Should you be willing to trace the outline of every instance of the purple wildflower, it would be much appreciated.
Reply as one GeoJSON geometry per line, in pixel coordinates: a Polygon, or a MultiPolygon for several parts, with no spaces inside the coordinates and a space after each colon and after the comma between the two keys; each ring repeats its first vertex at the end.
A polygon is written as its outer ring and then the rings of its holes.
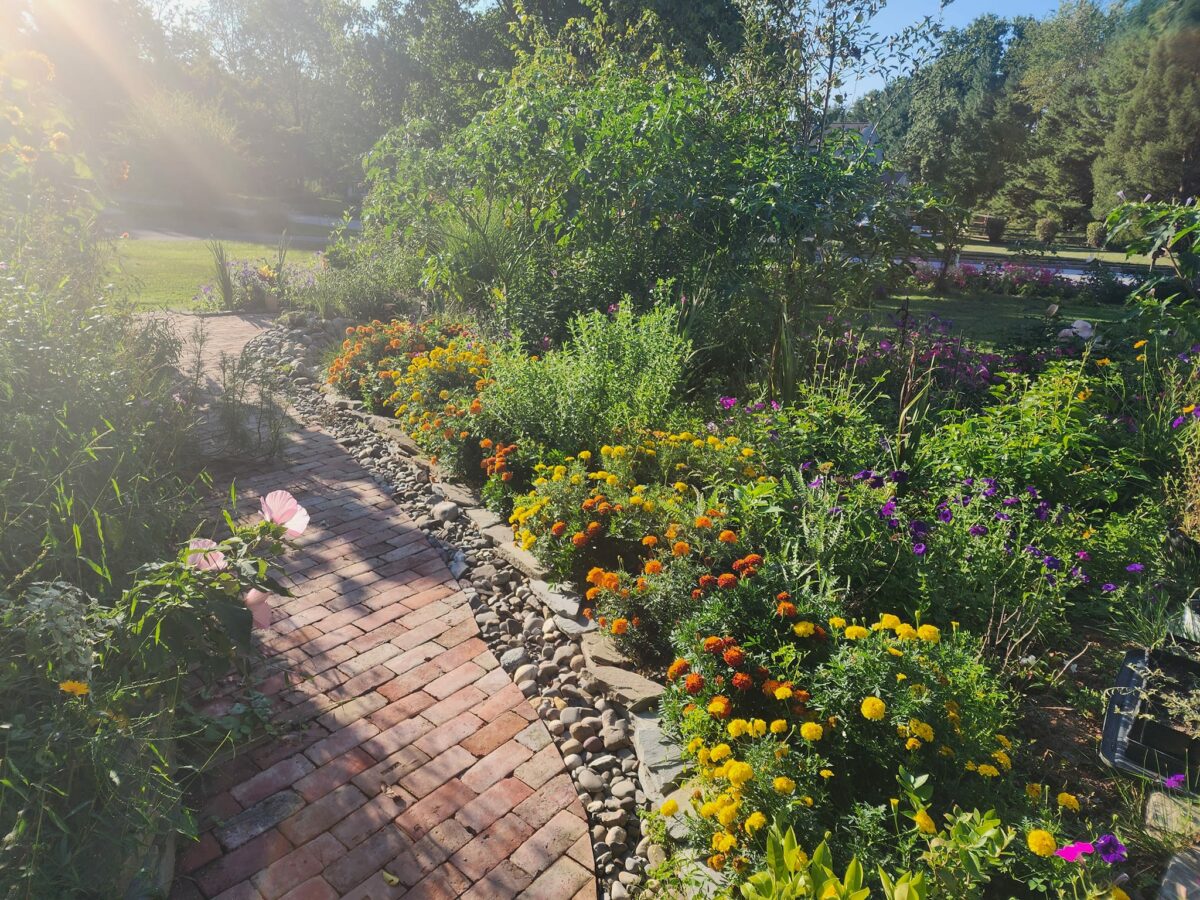
{"type": "Polygon", "coordinates": [[[913,544],[912,549],[913,554],[917,556],[923,556],[927,549],[925,544],[919,542],[913,544]]]}
{"type": "Polygon", "coordinates": [[[1095,849],[1103,861],[1109,864],[1124,862],[1127,856],[1127,848],[1114,834],[1104,834],[1095,841],[1095,849]]]}
{"type": "Polygon", "coordinates": [[[1138,573],[1144,570],[1144,565],[1140,563],[1134,563],[1130,564],[1125,567],[1128,572],[1134,573],[1138,573]]]}

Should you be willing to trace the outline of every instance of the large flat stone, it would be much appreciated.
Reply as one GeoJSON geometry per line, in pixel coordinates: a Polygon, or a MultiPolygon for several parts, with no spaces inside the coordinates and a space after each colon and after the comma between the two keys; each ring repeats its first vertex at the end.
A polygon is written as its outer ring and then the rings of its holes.
{"type": "Polygon", "coordinates": [[[529,579],[528,586],[539,601],[556,613],[569,618],[578,616],[580,609],[580,602],[577,594],[552,588],[547,582],[539,578],[529,579]]]}
{"type": "MultiPolygon", "coordinates": [[[[502,518],[486,508],[475,506],[468,506],[464,508],[468,517],[479,531],[484,532],[493,528],[505,527],[502,518]]],[[[511,532],[506,528],[509,539],[511,539],[511,532]]]]}
{"type": "Polygon", "coordinates": [[[560,631],[564,634],[572,637],[581,636],[597,631],[598,627],[597,623],[580,615],[569,617],[559,614],[555,614],[553,620],[560,631]]]}
{"type": "Polygon", "coordinates": [[[581,640],[582,651],[588,668],[595,668],[599,666],[614,666],[626,668],[632,667],[632,661],[618,649],[607,632],[597,631],[586,636],[581,640]]]}
{"type": "Polygon", "coordinates": [[[500,556],[528,577],[543,579],[549,574],[547,569],[530,553],[513,544],[511,531],[509,531],[507,543],[497,543],[496,548],[500,556]]]}
{"type": "Polygon", "coordinates": [[[1160,791],[1153,791],[1146,801],[1144,820],[1147,829],[1156,833],[1168,840],[1180,837],[1194,837],[1200,834],[1200,802],[1181,796],[1176,796],[1160,791]]]}
{"type": "Polygon", "coordinates": [[[592,675],[601,683],[624,705],[631,711],[638,711],[648,709],[657,705],[663,692],[663,686],[634,672],[613,666],[598,666],[590,669],[592,675]]]}

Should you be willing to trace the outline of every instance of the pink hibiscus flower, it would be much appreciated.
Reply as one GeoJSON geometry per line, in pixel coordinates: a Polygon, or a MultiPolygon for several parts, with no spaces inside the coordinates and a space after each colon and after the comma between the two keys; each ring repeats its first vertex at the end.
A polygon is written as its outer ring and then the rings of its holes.
{"type": "Polygon", "coordinates": [[[196,538],[189,541],[189,552],[186,557],[187,564],[203,571],[217,571],[227,567],[225,554],[215,549],[218,545],[213,540],[196,538]]]}
{"type": "Polygon", "coordinates": [[[303,533],[309,523],[310,517],[304,507],[300,506],[292,494],[283,490],[276,490],[263,497],[260,502],[262,514],[267,521],[284,526],[286,530],[286,536],[293,538],[303,533]]]}

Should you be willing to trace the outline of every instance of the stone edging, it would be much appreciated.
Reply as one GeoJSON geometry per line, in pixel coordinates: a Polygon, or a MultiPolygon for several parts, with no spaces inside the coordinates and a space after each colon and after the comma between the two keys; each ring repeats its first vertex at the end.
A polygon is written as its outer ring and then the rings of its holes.
{"type": "MultiPolygon", "coordinates": [[[[579,595],[547,580],[549,572],[536,558],[513,543],[512,530],[499,516],[484,507],[475,492],[453,480],[430,460],[393,419],[361,411],[361,404],[315,382],[316,343],[328,339],[328,331],[318,323],[309,337],[300,329],[277,326],[255,337],[246,348],[251,354],[291,369],[293,412],[303,419],[316,420],[352,451],[386,485],[443,554],[470,603],[483,638],[537,712],[557,744],[589,818],[597,878],[603,898],[623,899],[638,887],[652,888],[644,871],[665,859],[665,850],[643,835],[638,810],[657,808],[672,791],[683,806],[686,793],[677,789],[685,771],[678,745],[663,732],[655,712],[664,686],[639,674],[596,624],[582,616],[579,595]],[[408,471],[408,485],[399,483],[402,468],[408,471]]],[[[681,838],[682,819],[670,819],[672,837],[681,838]]]]}

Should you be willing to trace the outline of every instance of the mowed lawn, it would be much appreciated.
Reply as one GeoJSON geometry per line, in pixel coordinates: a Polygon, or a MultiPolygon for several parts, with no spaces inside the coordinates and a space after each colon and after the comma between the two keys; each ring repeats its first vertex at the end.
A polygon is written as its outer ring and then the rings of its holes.
{"type": "Polygon", "coordinates": [[[873,306],[876,313],[898,313],[907,299],[910,318],[916,324],[935,316],[947,325],[950,334],[962,336],[984,347],[996,349],[1018,345],[1043,337],[1048,330],[1059,330],[1077,319],[1084,319],[1098,326],[1123,320],[1129,313],[1123,306],[1073,303],[1069,301],[1058,304],[1057,314],[1052,321],[1046,313],[1054,301],[992,294],[942,297],[912,294],[907,297],[892,297],[873,306]]]}
{"type": "MultiPolygon", "coordinates": [[[[147,307],[189,308],[195,305],[194,298],[201,285],[214,281],[213,261],[206,241],[201,239],[142,239],[130,238],[117,241],[117,255],[113,265],[114,283],[127,294],[133,305],[147,307]]],[[[274,263],[277,250],[276,245],[228,241],[224,243],[230,260],[245,259],[274,263]]],[[[309,264],[316,255],[316,251],[292,248],[286,257],[289,263],[309,264]]]]}

